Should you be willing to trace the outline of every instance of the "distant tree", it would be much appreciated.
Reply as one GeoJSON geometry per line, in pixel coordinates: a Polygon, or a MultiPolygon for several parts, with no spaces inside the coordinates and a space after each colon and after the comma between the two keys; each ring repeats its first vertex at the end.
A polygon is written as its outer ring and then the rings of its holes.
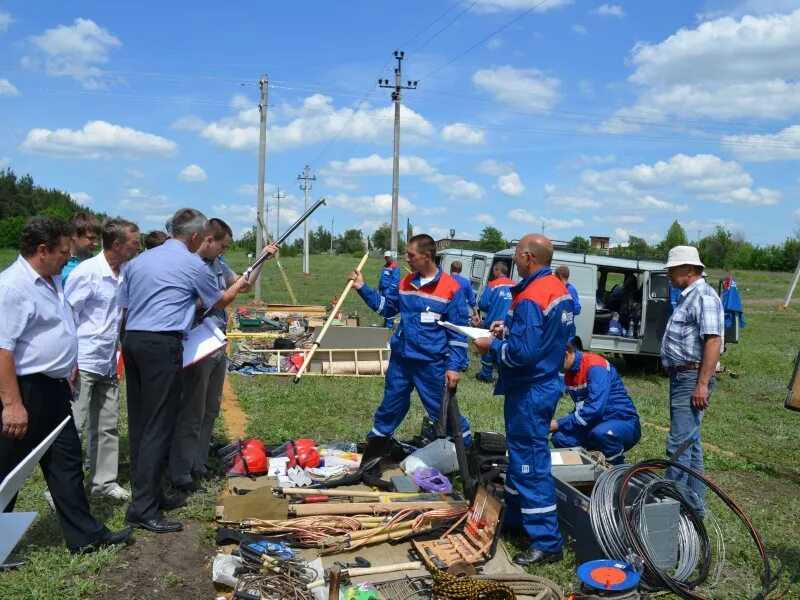
{"type": "Polygon", "coordinates": [[[589,240],[581,236],[574,236],[570,241],[567,246],[572,250],[576,251],[585,252],[590,249],[591,245],[589,240]]]}
{"type": "MultiPolygon", "coordinates": [[[[381,250],[387,250],[391,249],[391,225],[383,222],[376,230],[373,234],[371,240],[374,247],[381,250]]],[[[406,244],[402,237],[402,232],[398,230],[398,242],[397,244],[398,254],[404,254],[406,244]]]]}
{"type": "Polygon", "coordinates": [[[330,251],[331,239],[331,233],[321,225],[316,230],[309,232],[309,237],[310,253],[318,254],[330,251]]]}
{"type": "Polygon", "coordinates": [[[508,243],[500,230],[492,226],[488,225],[482,230],[478,243],[480,249],[491,252],[496,252],[508,247],[508,243]]]}
{"type": "Polygon", "coordinates": [[[358,251],[363,252],[364,247],[362,231],[359,229],[348,229],[339,236],[339,253],[344,254],[352,254],[358,251]]]}
{"type": "Polygon", "coordinates": [[[236,240],[234,244],[236,248],[251,254],[255,254],[256,250],[256,234],[254,228],[250,228],[245,231],[240,238],[236,240]]]}
{"type": "Polygon", "coordinates": [[[640,257],[646,257],[652,254],[652,249],[644,239],[634,236],[629,236],[628,246],[631,256],[640,257]]]}
{"type": "Polygon", "coordinates": [[[660,245],[661,252],[668,252],[672,247],[683,245],[688,245],[688,238],[684,229],[676,219],[669,228],[663,241],[660,245]]]}

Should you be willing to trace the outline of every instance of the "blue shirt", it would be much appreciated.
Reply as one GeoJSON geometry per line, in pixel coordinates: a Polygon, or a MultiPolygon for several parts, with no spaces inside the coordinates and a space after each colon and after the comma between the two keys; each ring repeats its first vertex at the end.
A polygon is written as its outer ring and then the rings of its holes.
{"type": "Polygon", "coordinates": [[[78,352],[78,340],[72,310],[65,297],[59,276],[50,277],[53,287],[39,275],[23,257],[19,256],[15,262],[0,274],[0,348],[13,353],[17,375],[43,374],[53,378],[66,378],[77,364],[78,352]]]}
{"type": "Polygon", "coordinates": [[[72,271],[77,266],[83,261],[76,256],[71,256],[62,269],[61,274],[62,285],[65,283],[69,275],[72,271]]]}
{"type": "Polygon", "coordinates": [[[581,311],[581,306],[578,291],[571,283],[567,282],[565,286],[569,292],[572,297],[574,310],[573,311],[574,315],[576,316],[580,315],[581,311]]]}
{"type": "Polygon", "coordinates": [[[475,293],[471,285],[470,281],[466,278],[459,274],[455,274],[451,273],[451,276],[453,276],[459,284],[464,293],[468,305],[472,308],[477,307],[477,302],[475,293]]]}
{"type": "MultiPolygon", "coordinates": [[[[221,256],[211,261],[204,261],[213,274],[219,290],[224,292],[229,286],[236,275],[224,261],[221,256]]],[[[227,328],[227,312],[223,309],[213,309],[209,316],[220,331],[225,332],[227,328]]],[[[198,315],[199,318],[205,312],[206,308],[202,308],[198,315]]]]}
{"type": "Polygon", "coordinates": [[[392,287],[397,288],[401,278],[401,273],[399,265],[394,261],[385,264],[381,270],[378,285],[378,290],[380,294],[392,287]]]}
{"type": "Polygon", "coordinates": [[[697,280],[679,294],[675,309],[669,319],[662,339],[661,352],[661,359],[664,367],[673,367],[690,363],[701,363],[703,358],[703,343],[706,335],[717,335],[724,341],[724,315],[721,301],[712,287],[701,278],[697,280]]]}
{"type": "Polygon", "coordinates": [[[178,332],[187,333],[194,321],[197,298],[206,306],[213,306],[222,298],[223,292],[219,289],[214,274],[197,254],[191,253],[182,241],[169,238],[163,245],[141,254],[129,263],[119,295],[119,306],[128,309],[126,329],[131,331],[178,332]]]}
{"type": "Polygon", "coordinates": [[[500,277],[488,282],[481,295],[479,302],[479,309],[485,313],[484,318],[484,322],[485,326],[489,326],[492,322],[504,320],[511,305],[512,299],[511,289],[516,285],[514,281],[505,276],[500,277]]]}

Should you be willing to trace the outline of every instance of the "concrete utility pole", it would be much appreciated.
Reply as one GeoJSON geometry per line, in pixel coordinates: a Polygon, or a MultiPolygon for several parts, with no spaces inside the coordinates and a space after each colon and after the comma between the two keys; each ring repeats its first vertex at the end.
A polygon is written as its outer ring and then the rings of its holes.
{"type": "Polygon", "coordinates": [[[271,196],[277,200],[277,207],[276,228],[276,232],[275,237],[276,239],[280,237],[280,200],[286,197],[286,194],[281,194],[279,186],[277,189],[277,193],[271,196]]]}
{"type": "Polygon", "coordinates": [[[798,282],[800,279],[800,260],[799,260],[794,276],[787,293],[783,307],[788,309],[791,300],[798,282]]]}
{"type": "MultiPolygon", "coordinates": [[[[304,191],[304,198],[305,210],[308,210],[308,191],[313,188],[311,182],[316,181],[316,176],[309,176],[310,171],[310,167],[306,165],[302,174],[296,178],[303,183],[300,184],[300,189],[304,191]]],[[[304,250],[303,271],[305,274],[309,274],[309,242],[308,219],[303,223],[304,229],[304,250]]]]}
{"type": "MultiPolygon", "coordinates": [[[[258,176],[257,213],[256,257],[259,257],[263,251],[263,245],[264,235],[262,219],[264,208],[264,195],[266,159],[267,104],[268,98],[268,75],[262,75],[260,82],[260,101],[259,105],[260,121],[259,153],[258,176]]],[[[255,301],[261,301],[261,285],[260,276],[255,283],[255,301]]]]}
{"type": "Polygon", "coordinates": [[[415,90],[418,82],[409,80],[406,86],[402,85],[402,62],[404,58],[404,52],[395,50],[394,55],[398,63],[395,69],[395,82],[392,86],[387,79],[378,79],[378,85],[382,88],[390,88],[394,90],[391,95],[394,105],[395,112],[394,119],[394,144],[392,198],[391,231],[391,250],[395,258],[397,257],[398,229],[399,183],[399,160],[400,138],[400,112],[402,89],[415,90]]]}
{"type": "Polygon", "coordinates": [[[334,221],[335,217],[332,216],[331,226],[330,235],[330,253],[332,256],[333,252],[333,237],[334,221]]]}

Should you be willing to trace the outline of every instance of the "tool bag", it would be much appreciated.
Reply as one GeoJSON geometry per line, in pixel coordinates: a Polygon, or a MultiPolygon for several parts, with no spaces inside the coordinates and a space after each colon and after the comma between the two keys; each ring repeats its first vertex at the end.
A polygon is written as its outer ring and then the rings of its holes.
{"type": "Polygon", "coordinates": [[[499,498],[503,498],[503,487],[508,466],[507,445],[505,435],[495,432],[478,432],[473,435],[473,443],[467,450],[470,473],[477,479],[479,484],[484,486],[491,494],[499,498]]]}

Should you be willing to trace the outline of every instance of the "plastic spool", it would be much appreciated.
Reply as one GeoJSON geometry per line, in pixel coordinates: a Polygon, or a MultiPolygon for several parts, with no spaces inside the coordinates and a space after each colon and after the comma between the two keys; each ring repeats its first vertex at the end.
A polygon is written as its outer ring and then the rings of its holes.
{"type": "Polygon", "coordinates": [[[634,589],[638,586],[641,576],[629,563],[613,560],[604,559],[586,562],[580,565],[577,570],[577,576],[584,585],[594,590],[622,592],[634,589]]]}

